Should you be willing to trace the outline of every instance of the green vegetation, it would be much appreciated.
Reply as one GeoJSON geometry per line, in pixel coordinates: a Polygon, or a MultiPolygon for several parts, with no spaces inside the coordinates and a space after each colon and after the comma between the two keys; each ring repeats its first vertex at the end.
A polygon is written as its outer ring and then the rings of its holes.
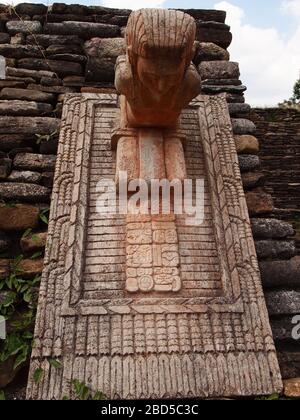
{"type": "Polygon", "coordinates": [[[19,369],[28,359],[30,355],[32,346],[34,321],[35,317],[35,312],[37,304],[37,291],[40,281],[40,276],[38,275],[30,279],[23,278],[21,265],[24,258],[23,255],[20,255],[12,261],[10,265],[10,274],[5,278],[0,280],[0,291],[3,297],[0,303],[0,315],[4,316],[7,322],[7,335],[6,340],[0,343],[0,363],[3,363],[12,358],[13,362],[13,370],[19,369]]]}
{"type": "Polygon", "coordinates": [[[286,108],[292,108],[300,110],[300,77],[296,82],[293,89],[293,93],[292,97],[288,100],[286,100],[282,103],[278,104],[279,107],[286,108]]]}

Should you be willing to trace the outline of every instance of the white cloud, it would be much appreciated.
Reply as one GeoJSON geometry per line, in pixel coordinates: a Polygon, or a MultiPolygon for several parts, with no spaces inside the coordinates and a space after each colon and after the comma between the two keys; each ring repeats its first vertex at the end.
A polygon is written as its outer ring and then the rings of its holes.
{"type": "Polygon", "coordinates": [[[102,5],[107,7],[114,8],[123,8],[135,10],[142,8],[159,8],[163,7],[163,4],[165,0],[128,0],[124,2],[123,0],[103,0],[102,5]]]}
{"type": "MultiPolygon", "coordinates": [[[[300,64],[300,18],[298,28],[293,35],[287,40],[280,34],[276,28],[261,28],[245,23],[245,14],[242,9],[226,1],[221,1],[215,5],[215,9],[227,10],[227,22],[231,27],[233,34],[233,42],[230,48],[231,60],[240,62],[241,78],[248,88],[246,95],[246,101],[253,105],[272,106],[288,98],[292,95],[293,85],[299,76],[300,64]]],[[[295,7],[300,5],[300,0],[284,1],[284,3],[291,3],[289,7],[295,7]]]]}
{"type": "Polygon", "coordinates": [[[300,0],[283,0],[281,6],[281,10],[285,13],[291,15],[295,17],[300,17],[300,0]]]}

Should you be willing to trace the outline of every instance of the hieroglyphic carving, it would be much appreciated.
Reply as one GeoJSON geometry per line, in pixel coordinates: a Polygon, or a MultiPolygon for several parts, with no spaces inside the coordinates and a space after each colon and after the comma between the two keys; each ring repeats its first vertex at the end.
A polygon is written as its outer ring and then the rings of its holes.
{"type": "Polygon", "coordinates": [[[178,246],[178,240],[175,222],[175,215],[151,216],[128,215],[126,226],[126,240],[127,244],[126,249],[127,253],[126,270],[126,290],[133,293],[138,291],[147,292],[155,291],[158,292],[178,292],[181,288],[181,283],[179,267],[180,261],[178,246]]]}
{"type": "Polygon", "coordinates": [[[112,123],[118,116],[116,95],[85,95],[69,95],[64,108],[51,210],[45,268],[42,279],[27,397],[34,399],[59,399],[66,395],[75,398],[71,385],[73,378],[83,381],[95,391],[100,390],[110,398],[171,398],[262,395],[281,391],[282,384],[258,270],[258,266],[239,170],[230,121],[225,98],[199,96],[182,114],[182,128],[188,139],[186,153],[188,176],[198,177],[201,169],[209,186],[206,201],[205,225],[198,228],[185,226],[183,216],[176,221],[178,238],[182,288],[175,298],[173,293],[147,298],[147,294],[127,296],[125,289],[125,254],[126,219],[120,215],[103,217],[95,212],[94,174],[98,171],[113,179],[115,171],[115,155],[110,149],[110,135],[112,123]],[[89,194],[72,204],[74,181],[87,182],[79,177],[76,161],[82,159],[81,152],[89,169],[89,194]],[[90,144],[89,149],[77,149],[80,121],[84,121],[85,131],[83,144],[90,144]],[[80,234],[72,243],[71,220],[81,223],[84,240],[80,234]],[[73,271],[70,277],[66,260],[69,243],[73,249],[73,271]],[[80,207],[73,219],[74,206],[87,205],[86,219],[82,220],[80,207]],[[33,379],[36,368],[43,368],[42,380],[37,384],[33,379]],[[219,285],[216,289],[205,290],[201,285],[214,281],[219,285]],[[54,358],[61,362],[62,368],[57,370],[49,361],[54,358]],[[87,262],[85,258],[100,258],[97,264],[87,262]],[[189,284],[194,283],[196,288],[189,294],[189,284]],[[83,266],[76,264],[83,257],[83,266]],[[75,305],[71,296],[78,296],[75,305]],[[201,136],[199,129],[199,119],[201,123],[201,136]]]}
{"type": "MultiPolygon", "coordinates": [[[[112,144],[117,150],[116,183],[120,181],[122,173],[126,173],[128,182],[139,179],[144,180],[150,185],[152,180],[184,181],[187,177],[179,118],[182,108],[200,93],[201,83],[200,77],[192,61],[196,29],[196,24],[194,18],[180,11],[159,9],[142,9],[131,13],[126,29],[126,55],[119,57],[116,66],[115,86],[121,95],[120,102],[121,114],[119,130],[112,135],[112,144]]],[[[179,249],[175,219],[167,221],[170,225],[168,231],[162,229],[162,224],[156,223],[153,216],[149,215],[148,219],[152,232],[147,243],[143,223],[135,229],[127,223],[126,289],[128,293],[147,292],[179,292],[181,288],[179,249]],[[129,232],[131,241],[127,241],[129,232]],[[132,245],[133,235],[136,239],[132,245]]]]}

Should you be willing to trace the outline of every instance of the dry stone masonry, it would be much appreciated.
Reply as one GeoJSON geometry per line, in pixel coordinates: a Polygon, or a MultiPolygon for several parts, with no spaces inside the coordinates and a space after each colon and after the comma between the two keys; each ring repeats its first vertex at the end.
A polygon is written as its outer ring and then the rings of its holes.
{"type": "MultiPolygon", "coordinates": [[[[44,250],[47,226],[40,217],[49,205],[52,188],[63,100],[66,94],[86,93],[115,94],[113,83],[116,57],[124,53],[124,33],[130,11],[106,8],[97,6],[69,5],[57,3],[50,7],[38,4],[23,3],[14,9],[0,4],[0,54],[6,59],[6,77],[0,81],[0,193],[2,201],[0,208],[0,251],[6,256],[0,259],[1,272],[8,276],[11,261],[22,252],[25,257],[25,269],[35,249],[44,250]],[[21,238],[27,229],[33,230],[26,238],[21,238]]],[[[227,49],[232,39],[230,28],[225,24],[226,12],[212,10],[185,10],[195,18],[197,27],[195,55],[193,59],[202,79],[202,93],[210,95],[222,93],[226,95],[233,126],[244,188],[260,259],[260,267],[271,315],[271,322],[284,379],[300,376],[300,358],[295,342],[291,341],[291,314],[300,309],[295,306],[300,268],[298,257],[294,255],[291,226],[278,220],[294,221],[294,227],[298,232],[297,213],[283,212],[278,215],[277,208],[299,208],[298,191],[299,175],[295,165],[293,178],[283,176],[272,163],[276,158],[277,152],[273,146],[274,140],[270,133],[277,133],[276,142],[280,148],[283,137],[278,135],[278,128],[272,127],[273,118],[261,113],[259,117],[250,116],[250,106],[245,104],[244,93],[246,89],[240,80],[238,63],[231,62],[227,49]],[[273,295],[268,296],[268,289],[282,297],[286,305],[281,315],[273,315],[273,304],[277,298],[273,295]],[[257,136],[252,120],[259,128],[257,136]],[[291,205],[283,205],[288,200],[292,200],[291,205]],[[288,291],[286,300],[282,288],[288,291]]],[[[293,114],[284,117],[285,131],[297,126],[298,116],[293,114]]],[[[41,257],[37,263],[32,264],[32,273],[41,272],[43,262],[41,257]]],[[[296,128],[289,134],[295,143],[299,134],[296,128]]],[[[75,364],[79,370],[82,362],[78,359],[75,364]]],[[[281,158],[287,153],[283,145],[281,158]]],[[[91,330],[95,320],[91,316],[91,330]]],[[[5,384],[11,381],[5,375],[5,384]]],[[[293,154],[297,147],[294,142],[293,154]]],[[[285,162],[280,158],[280,166],[285,162]]]]}
{"type": "Polygon", "coordinates": [[[258,246],[262,252],[262,260],[260,264],[260,268],[267,301],[271,318],[271,323],[278,352],[283,378],[288,379],[300,376],[300,355],[299,340],[292,339],[293,317],[300,314],[299,292],[300,288],[300,257],[299,253],[300,235],[300,198],[299,191],[300,181],[299,164],[300,112],[295,109],[271,108],[269,109],[254,109],[251,114],[251,119],[257,124],[257,135],[261,146],[259,154],[262,163],[261,168],[265,183],[265,189],[273,198],[273,207],[268,209],[262,217],[252,222],[254,235],[258,241],[258,246]]]}

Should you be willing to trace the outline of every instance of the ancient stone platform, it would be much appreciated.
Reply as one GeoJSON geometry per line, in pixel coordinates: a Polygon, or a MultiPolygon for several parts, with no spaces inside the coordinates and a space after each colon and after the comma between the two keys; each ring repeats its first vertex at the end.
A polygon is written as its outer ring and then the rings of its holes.
{"type": "Polygon", "coordinates": [[[118,96],[105,94],[69,95],[65,101],[52,200],[48,242],[38,310],[27,397],[33,399],[60,399],[64,396],[74,397],[71,380],[77,379],[102,392],[109,398],[179,398],[259,395],[281,392],[282,384],[262,289],[256,255],[225,96],[198,96],[181,115],[181,127],[187,138],[185,158],[189,178],[205,178],[205,220],[201,226],[187,226],[184,215],[175,217],[178,247],[180,287],[161,293],[129,293],[126,288],[126,242],[129,222],[123,215],[102,215],[96,212],[97,183],[101,177],[114,179],[116,167],[116,154],[111,149],[111,135],[119,120],[118,96]],[[42,379],[38,384],[32,379],[37,368],[43,369],[42,379]],[[62,364],[59,369],[48,362],[53,358],[62,364]]]}

